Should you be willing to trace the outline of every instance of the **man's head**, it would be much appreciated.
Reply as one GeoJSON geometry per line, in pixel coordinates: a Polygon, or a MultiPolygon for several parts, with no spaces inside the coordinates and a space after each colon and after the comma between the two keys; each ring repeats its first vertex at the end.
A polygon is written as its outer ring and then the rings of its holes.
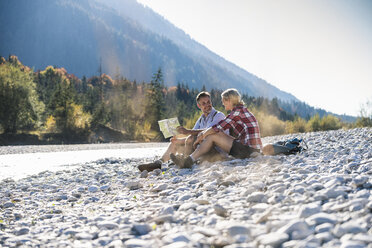
{"type": "Polygon", "coordinates": [[[209,93],[205,91],[203,91],[199,93],[196,98],[197,106],[202,110],[203,114],[208,115],[211,111],[213,106],[212,105],[211,98],[209,93]]]}

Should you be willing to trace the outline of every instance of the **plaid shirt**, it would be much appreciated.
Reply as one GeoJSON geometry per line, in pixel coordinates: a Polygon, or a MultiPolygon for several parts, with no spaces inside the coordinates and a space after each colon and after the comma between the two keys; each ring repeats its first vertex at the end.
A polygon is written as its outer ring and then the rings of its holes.
{"type": "Polygon", "coordinates": [[[253,114],[249,112],[247,108],[242,105],[237,105],[224,120],[221,121],[217,124],[212,127],[216,131],[224,131],[231,128],[237,136],[237,140],[239,140],[242,144],[247,145],[253,148],[258,149],[262,149],[262,142],[261,142],[259,126],[257,121],[253,114]]]}

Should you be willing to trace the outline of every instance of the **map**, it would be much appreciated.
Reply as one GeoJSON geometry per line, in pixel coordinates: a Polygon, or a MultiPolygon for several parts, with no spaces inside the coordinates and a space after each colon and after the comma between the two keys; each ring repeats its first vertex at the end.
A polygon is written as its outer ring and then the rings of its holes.
{"type": "Polygon", "coordinates": [[[180,125],[177,117],[174,118],[166,119],[158,121],[160,129],[162,132],[165,138],[168,138],[178,134],[178,133],[176,129],[180,125]]]}

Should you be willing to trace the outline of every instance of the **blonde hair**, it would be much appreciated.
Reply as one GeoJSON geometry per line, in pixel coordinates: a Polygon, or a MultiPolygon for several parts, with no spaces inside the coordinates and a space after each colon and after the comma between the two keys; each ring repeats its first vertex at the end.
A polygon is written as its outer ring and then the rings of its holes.
{"type": "Polygon", "coordinates": [[[230,100],[232,104],[234,107],[240,104],[244,105],[245,104],[241,97],[241,96],[237,89],[231,88],[229,89],[228,89],[223,92],[222,91],[221,97],[226,100],[230,100]]]}

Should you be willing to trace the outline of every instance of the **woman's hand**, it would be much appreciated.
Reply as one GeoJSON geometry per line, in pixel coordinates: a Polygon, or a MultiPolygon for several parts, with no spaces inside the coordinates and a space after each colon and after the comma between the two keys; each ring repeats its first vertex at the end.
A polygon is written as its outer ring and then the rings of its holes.
{"type": "Polygon", "coordinates": [[[193,145],[193,148],[196,149],[197,145],[201,143],[204,139],[204,131],[203,131],[199,133],[193,145]]]}

